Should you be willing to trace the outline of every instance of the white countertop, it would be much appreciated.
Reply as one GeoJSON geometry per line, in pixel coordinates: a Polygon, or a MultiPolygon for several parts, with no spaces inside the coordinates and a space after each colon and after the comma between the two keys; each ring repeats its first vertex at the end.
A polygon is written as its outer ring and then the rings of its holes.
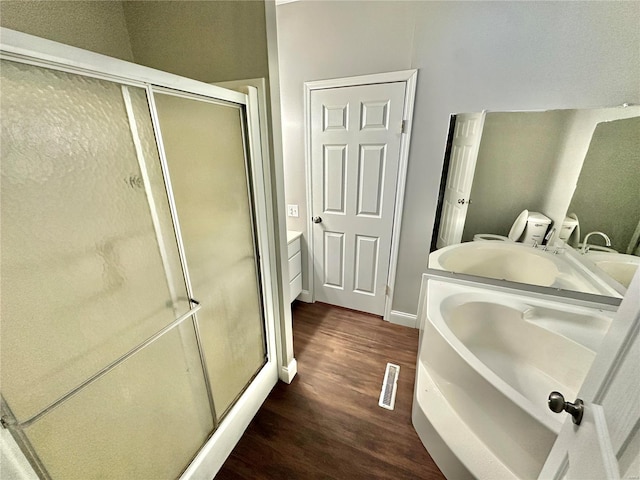
{"type": "Polygon", "coordinates": [[[287,231],[287,243],[289,244],[298,238],[302,236],[302,232],[296,231],[287,231]]]}

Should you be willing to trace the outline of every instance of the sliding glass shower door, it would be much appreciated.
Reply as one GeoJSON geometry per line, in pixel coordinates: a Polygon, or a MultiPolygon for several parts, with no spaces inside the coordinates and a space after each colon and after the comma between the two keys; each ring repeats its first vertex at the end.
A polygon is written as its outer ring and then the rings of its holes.
{"type": "Polygon", "coordinates": [[[221,419],[266,361],[265,331],[245,147],[243,107],[237,105],[164,92],[152,95],[150,86],[123,83],[3,59],[0,69],[1,169],[1,366],[2,419],[41,478],[176,478],[212,434],[221,419]],[[167,144],[157,143],[160,131],[167,144]],[[153,95],[159,111],[153,109],[153,95]]]}
{"type": "Polygon", "coordinates": [[[259,291],[259,278],[256,260],[248,172],[245,154],[242,112],[237,105],[210,101],[192,96],[161,91],[154,94],[163,145],[183,242],[191,293],[203,306],[197,317],[207,369],[217,416],[222,417],[264,363],[266,354],[262,312],[259,291]]]}

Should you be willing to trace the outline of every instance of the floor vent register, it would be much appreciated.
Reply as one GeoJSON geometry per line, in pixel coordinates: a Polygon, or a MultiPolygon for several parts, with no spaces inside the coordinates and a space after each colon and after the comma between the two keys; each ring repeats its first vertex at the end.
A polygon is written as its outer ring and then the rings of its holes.
{"type": "Polygon", "coordinates": [[[389,410],[394,410],[397,387],[397,382],[400,370],[400,366],[391,363],[387,363],[379,401],[379,406],[389,410]]]}

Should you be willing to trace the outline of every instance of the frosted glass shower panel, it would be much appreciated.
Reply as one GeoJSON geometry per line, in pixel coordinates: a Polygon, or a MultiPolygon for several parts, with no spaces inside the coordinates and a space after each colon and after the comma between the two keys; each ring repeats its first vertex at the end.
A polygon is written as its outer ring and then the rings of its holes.
{"type": "Polygon", "coordinates": [[[212,388],[216,412],[220,417],[226,412],[264,363],[266,354],[260,288],[258,282],[250,197],[245,160],[242,111],[237,105],[217,103],[156,92],[155,97],[163,143],[165,149],[191,283],[194,297],[201,302],[202,310],[197,314],[208,372],[212,388]]]}
{"type": "Polygon", "coordinates": [[[144,89],[9,61],[1,61],[1,231],[2,393],[19,421],[26,420],[190,309],[186,291],[144,89]]]}
{"type": "Polygon", "coordinates": [[[192,459],[213,430],[213,423],[192,322],[188,319],[171,330],[24,430],[37,455],[53,479],[176,479],[192,459]]]}

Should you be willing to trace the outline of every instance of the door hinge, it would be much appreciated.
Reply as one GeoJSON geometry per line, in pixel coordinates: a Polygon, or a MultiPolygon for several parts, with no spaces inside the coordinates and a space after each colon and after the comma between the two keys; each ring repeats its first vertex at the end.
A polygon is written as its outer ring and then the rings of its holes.
{"type": "Polygon", "coordinates": [[[391,292],[390,286],[388,285],[386,285],[385,290],[385,294],[386,296],[390,296],[391,292]]]}
{"type": "Polygon", "coordinates": [[[402,120],[401,127],[401,133],[406,133],[406,122],[407,124],[406,120],[402,120]]]}

